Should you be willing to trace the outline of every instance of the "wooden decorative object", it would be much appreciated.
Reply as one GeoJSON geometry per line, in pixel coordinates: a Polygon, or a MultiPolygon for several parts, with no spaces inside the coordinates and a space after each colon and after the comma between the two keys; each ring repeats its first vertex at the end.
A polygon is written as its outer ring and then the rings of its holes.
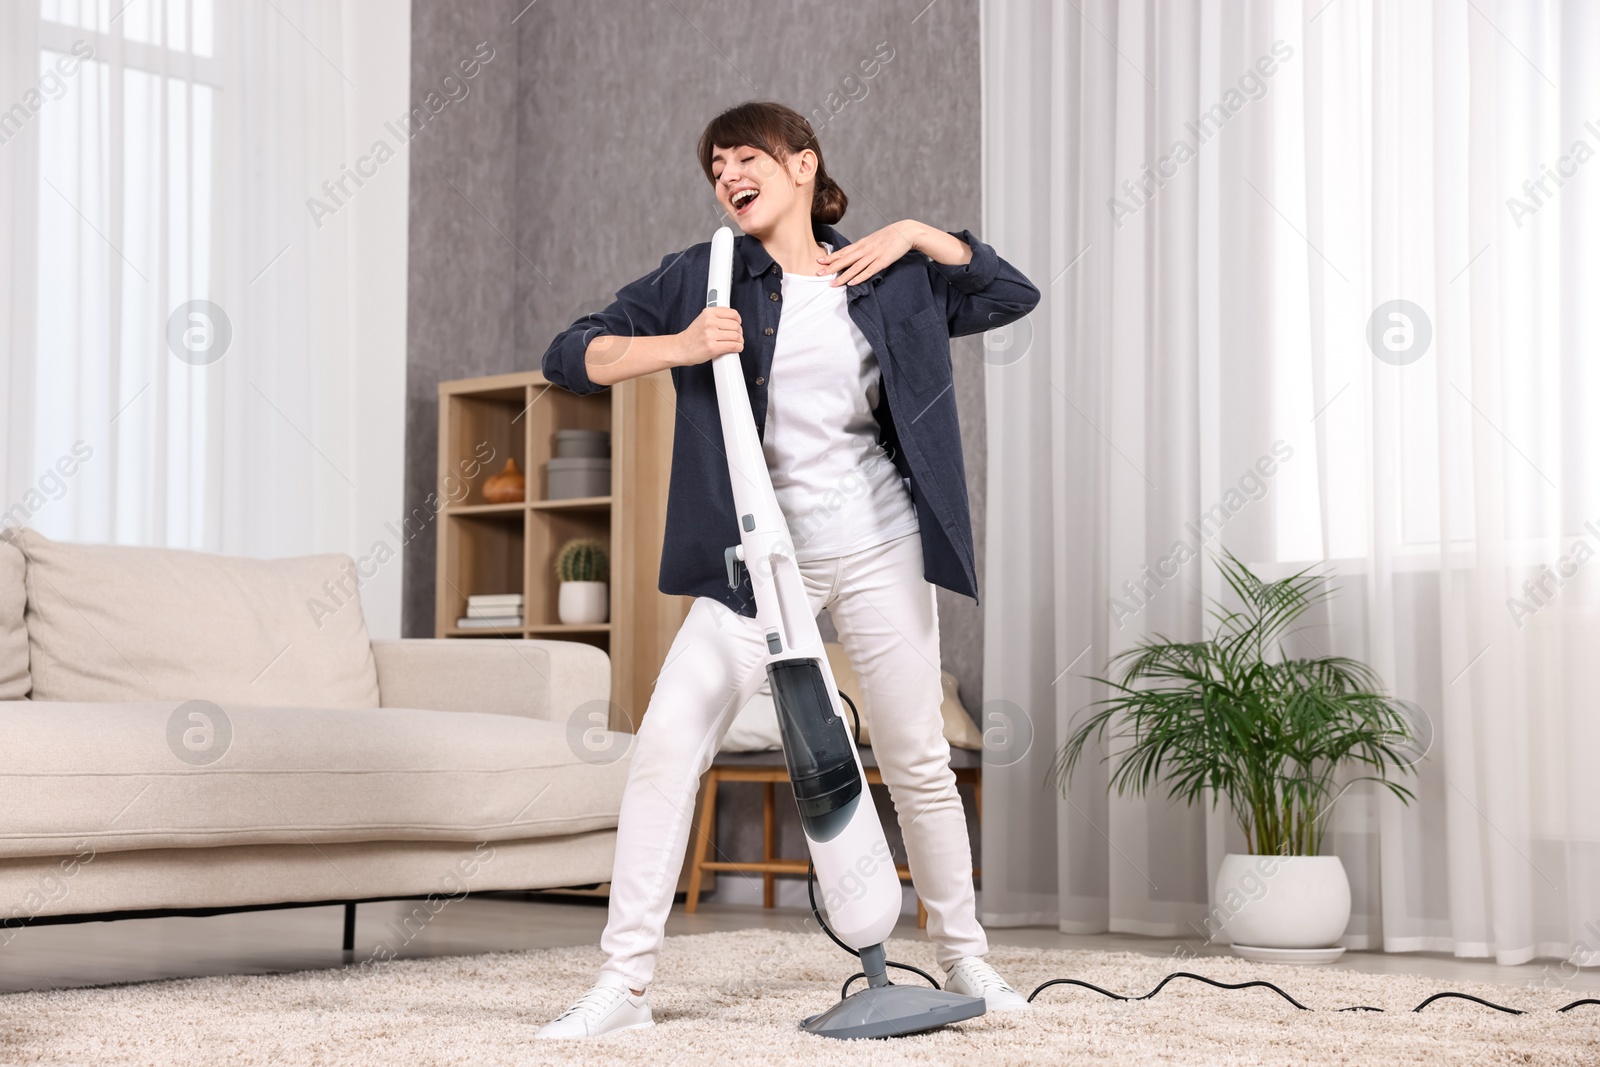
{"type": "Polygon", "coordinates": [[[509,457],[500,472],[486,480],[483,487],[483,494],[486,502],[496,504],[523,501],[526,497],[526,479],[518,468],[514,457],[509,457]]]}

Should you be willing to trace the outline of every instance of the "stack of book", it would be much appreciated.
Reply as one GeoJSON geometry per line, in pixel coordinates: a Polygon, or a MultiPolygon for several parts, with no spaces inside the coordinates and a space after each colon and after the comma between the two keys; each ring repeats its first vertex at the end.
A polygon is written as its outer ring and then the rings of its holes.
{"type": "Polygon", "coordinates": [[[519,628],[523,626],[523,595],[519,593],[506,594],[472,595],[468,597],[466,615],[457,619],[457,627],[463,629],[486,629],[519,628]]]}

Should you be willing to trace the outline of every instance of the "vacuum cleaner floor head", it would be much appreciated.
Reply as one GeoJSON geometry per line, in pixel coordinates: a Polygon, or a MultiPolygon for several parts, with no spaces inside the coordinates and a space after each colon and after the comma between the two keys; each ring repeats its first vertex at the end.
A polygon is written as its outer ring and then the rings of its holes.
{"type": "Polygon", "coordinates": [[[983,1015],[986,1007],[984,999],[918,986],[892,985],[863,988],[821,1014],[808,1017],[801,1023],[801,1029],[823,1036],[845,1039],[894,1037],[917,1033],[983,1015]]]}

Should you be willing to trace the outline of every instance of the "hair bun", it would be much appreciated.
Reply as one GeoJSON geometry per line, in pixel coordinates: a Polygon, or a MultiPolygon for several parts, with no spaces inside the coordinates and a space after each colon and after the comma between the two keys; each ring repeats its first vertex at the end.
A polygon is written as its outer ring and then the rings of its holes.
{"type": "Polygon", "coordinates": [[[848,198],[836,182],[819,169],[816,180],[811,213],[813,221],[833,225],[843,218],[848,205],[848,198]]]}

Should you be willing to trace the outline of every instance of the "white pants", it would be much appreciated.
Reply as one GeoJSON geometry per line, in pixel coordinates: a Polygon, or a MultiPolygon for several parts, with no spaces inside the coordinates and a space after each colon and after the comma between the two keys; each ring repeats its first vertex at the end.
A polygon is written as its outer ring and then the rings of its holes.
{"type": "MultiPolygon", "coordinates": [[[[987,954],[987,938],[976,917],[970,842],[943,729],[938,622],[934,587],[924,579],[920,535],[915,532],[850,555],[801,563],[798,567],[815,612],[828,608],[844,649],[859,678],[873,750],[901,826],[914,887],[928,911],[928,933],[941,969],[963,956],[987,954]]],[[[763,683],[766,647],[757,619],[740,616],[709,597],[697,597],[670,649],[637,735],[621,807],[607,923],[600,944],[608,959],[601,970],[626,978],[632,988],[642,989],[650,982],[685,855],[697,789],[735,715],[763,683]]]]}

